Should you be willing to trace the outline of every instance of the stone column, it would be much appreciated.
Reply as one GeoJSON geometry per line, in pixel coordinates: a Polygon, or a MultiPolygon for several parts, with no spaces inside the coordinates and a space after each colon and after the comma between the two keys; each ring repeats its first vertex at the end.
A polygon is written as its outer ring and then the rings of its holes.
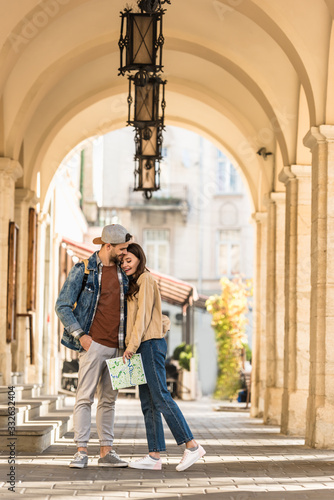
{"type": "MultiPolygon", "coordinates": [[[[23,314],[27,312],[27,279],[28,257],[28,238],[29,216],[29,208],[34,206],[37,201],[35,193],[29,189],[17,188],[15,191],[15,220],[20,229],[19,236],[19,243],[20,247],[18,267],[18,278],[17,283],[18,287],[17,294],[17,312],[23,314]]],[[[18,317],[16,325],[17,329],[17,340],[15,352],[12,349],[13,361],[13,371],[23,373],[23,379],[25,383],[29,380],[27,376],[30,363],[29,342],[29,335],[27,327],[28,321],[28,317],[18,317]]]]}
{"type": "Polygon", "coordinates": [[[284,341],[284,386],[282,404],[281,432],[286,434],[305,435],[306,423],[306,406],[308,394],[309,374],[309,352],[310,266],[311,192],[311,167],[307,165],[293,165],[289,167],[284,167],[280,174],[279,178],[286,186],[286,242],[285,265],[285,318],[284,341]]]}
{"type": "Polygon", "coordinates": [[[50,361],[49,368],[50,372],[49,383],[49,394],[57,394],[60,387],[61,377],[61,368],[62,370],[59,348],[60,350],[60,340],[58,337],[58,318],[55,312],[55,304],[58,296],[59,272],[59,250],[61,243],[61,239],[57,233],[55,235],[53,228],[55,227],[56,207],[55,207],[52,215],[53,221],[53,225],[51,228],[51,242],[52,247],[50,253],[50,260],[51,264],[50,275],[49,304],[50,326],[50,361]]]}
{"type": "Polygon", "coordinates": [[[83,152],[81,150],[81,195],[82,193],[81,207],[88,223],[96,223],[98,219],[98,214],[97,203],[95,199],[93,185],[94,187],[93,148],[93,141],[86,141],[83,152]]]}
{"type": "Polygon", "coordinates": [[[310,323],[310,374],[309,395],[307,405],[306,445],[321,448],[332,448],[334,444],[334,292],[334,125],[322,125],[318,127],[312,127],[304,139],[304,144],[311,149],[312,155],[311,258],[311,300],[310,323]]]}
{"type": "Polygon", "coordinates": [[[2,284],[0,294],[0,372],[2,375],[2,379],[1,383],[6,385],[11,383],[11,372],[12,368],[11,347],[6,341],[7,307],[7,289],[8,267],[8,238],[9,222],[14,220],[14,201],[15,183],[18,178],[22,176],[23,170],[19,163],[9,158],[0,158],[0,269],[2,284]]]}
{"type": "Polygon", "coordinates": [[[253,344],[252,348],[253,354],[252,365],[253,363],[252,378],[252,390],[251,417],[262,417],[264,412],[264,406],[266,379],[266,316],[264,312],[266,307],[266,264],[267,242],[267,213],[263,212],[258,212],[253,215],[256,226],[255,278],[254,289],[254,327],[253,344]]]}
{"type": "Polygon", "coordinates": [[[46,245],[48,229],[50,224],[50,217],[48,213],[40,212],[38,216],[38,223],[37,272],[37,287],[36,306],[35,341],[35,358],[36,360],[35,369],[31,371],[31,378],[36,383],[44,383],[43,390],[49,394],[49,374],[50,356],[49,347],[50,331],[48,317],[48,311],[46,298],[48,295],[48,289],[49,281],[46,269],[46,262],[49,258],[46,251],[46,245]]]}
{"type": "Polygon", "coordinates": [[[279,425],[281,418],[281,407],[283,388],[284,365],[283,361],[284,357],[284,264],[285,242],[285,193],[281,192],[271,192],[268,210],[268,231],[267,254],[267,279],[266,288],[267,292],[266,313],[266,388],[264,418],[264,423],[279,425]]]}

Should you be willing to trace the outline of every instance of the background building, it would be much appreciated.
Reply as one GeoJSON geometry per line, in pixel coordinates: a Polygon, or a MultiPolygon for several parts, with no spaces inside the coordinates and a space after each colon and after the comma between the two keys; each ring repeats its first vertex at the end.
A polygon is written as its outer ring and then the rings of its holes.
{"type": "MultiPolygon", "coordinates": [[[[140,192],[133,192],[134,145],[132,128],[122,129],[84,142],[69,156],[56,177],[61,179],[56,190],[56,202],[60,207],[56,218],[57,235],[91,244],[92,239],[101,232],[101,226],[112,223],[120,223],[127,227],[146,252],[148,267],[153,270],[177,278],[194,285],[199,293],[207,296],[214,293],[220,293],[219,279],[223,276],[233,277],[240,274],[247,278],[252,278],[254,241],[249,199],[237,167],[212,143],[195,133],[178,127],[169,126],[164,133],[163,160],[161,164],[161,190],[155,192],[151,200],[146,200],[140,192]],[[82,209],[87,221],[80,238],[75,237],[78,226],[76,219],[65,217],[64,212],[71,213],[73,203],[82,209]],[[75,189],[68,202],[67,197],[70,189],[75,189]]],[[[203,394],[210,394],[214,391],[217,371],[214,333],[210,325],[212,317],[202,309],[195,308],[194,327],[194,339],[197,352],[199,378],[203,394]]],[[[166,303],[163,310],[170,315],[172,326],[168,339],[168,354],[172,356],[174,348],[182,342],[182,307],[166,303]]],[[[251,345],[251,324],[248,330],[251,345]]]]}

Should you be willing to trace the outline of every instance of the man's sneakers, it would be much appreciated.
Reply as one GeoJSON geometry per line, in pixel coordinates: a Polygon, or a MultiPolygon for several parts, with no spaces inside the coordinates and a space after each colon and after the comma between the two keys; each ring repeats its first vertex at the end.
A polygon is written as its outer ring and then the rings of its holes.
{"type": "Polygon", "coordinates": [[[176,467],[177,472],[178,471],[183,471],[190,467],[192,465],[205,455],[206,452],[202,446],[198,445],[196,449],[192,450],[188,449],[185,449],[183,456],[180,462],[176,467]]]}
{"type": "Polygon", "coordinates": [[[118,456],[114,450],[110,450],[105,456],[98,459],[98,466],[103,467],[127,467],[129,463],[123,460],[118,456]]]}
{"type": "MultiPolygon", "coordinates": [[[[103,467],[127,467],[128,463],[119,457],[114,450],[110,450],[103,458],[98,458],[98,466],[103,467]]],[[[88,454],[84,451],[78,451],[74,456],[73,460],[70,462],[69,467],[73,468],[77,468],[81,469],[87,467],[88,463],[88,454]]]]}
{"type": "Polygon", "coordinates": [[[162,463],[161,459],[155,459],[153,458],[149,455],[145,456],[145,457],[129,463],[129,467],[132,468],[138,469],[153,470],[161,470],[162,468],[162,463]]]}
{"type": "Polygon", "coordinates": [[[74,468],[79,468],[79,469],[87,467],[88,461],[88,457],[87,453],[82,451],[78,451],[74,456],[73,460],[70,462],[69,467],[74,468]]]}

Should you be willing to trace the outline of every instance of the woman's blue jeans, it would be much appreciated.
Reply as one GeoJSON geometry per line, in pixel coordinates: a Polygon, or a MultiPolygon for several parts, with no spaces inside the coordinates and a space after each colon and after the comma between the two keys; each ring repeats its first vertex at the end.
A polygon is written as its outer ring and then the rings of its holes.
{"type": "Polygon", "coordinates": [[[139,386],[139,392],[142,410],[144,416],[149,452],[158,452],[166,450],[165,440],[161,415],[163,415],[178,445],[185,443],[193,439],[193,436],[181,411],[168,390],[166,379],[165,360],[167,352],[167,345],[165,339],[152,339],[142,342],[137,352],[141,354],[146,377],[147,383],[139,386]]]}

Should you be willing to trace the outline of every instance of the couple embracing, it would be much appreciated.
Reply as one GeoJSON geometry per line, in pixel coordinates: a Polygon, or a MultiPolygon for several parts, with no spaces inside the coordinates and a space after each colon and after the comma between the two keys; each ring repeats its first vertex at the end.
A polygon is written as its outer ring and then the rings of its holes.
{"type": "Polygon", "coordinates": [[[101,238],[95,238],[92,243],[101,245],[100,250],[92,254],[86,263],[80,262],[72,268],[61,290],[56,303],[56,312],[64,327],[62,345],[79,352],[79,368],[76,401],[74,408],[74,439],[78,450],[69,466],[82,469],[88,465],[88,444],[91,427],[91,407],[96,393],[98,401],[97,405],[96,422],[100,446],[99,467],[128,467],[142,469],[161,470],[162,464],[160,453],[166,450],[162,420],[162,414],[178,445],[186,444],[183,456],[176,468],[180,472],[194,464],[205,454],[205,450],[196,442],[182,413],[167,389],[165,366],[167,346],[164,336],[169,329],[170,320],[162,314],[160,295],[157,284],[146,267],[146,258],[141,246],[130,241],[132,237],[124,227],[118,224],[104,226],[101,238]],[[129,359],[136,353],[141,353],[147,383],[138,387],[145,424],[149,452],[145,457],[129,463],[120,458],[113,449],[115,405],[118,391],[112,389],[110,376],[105,360],[123,355],[123,360],[129,359]]]}

